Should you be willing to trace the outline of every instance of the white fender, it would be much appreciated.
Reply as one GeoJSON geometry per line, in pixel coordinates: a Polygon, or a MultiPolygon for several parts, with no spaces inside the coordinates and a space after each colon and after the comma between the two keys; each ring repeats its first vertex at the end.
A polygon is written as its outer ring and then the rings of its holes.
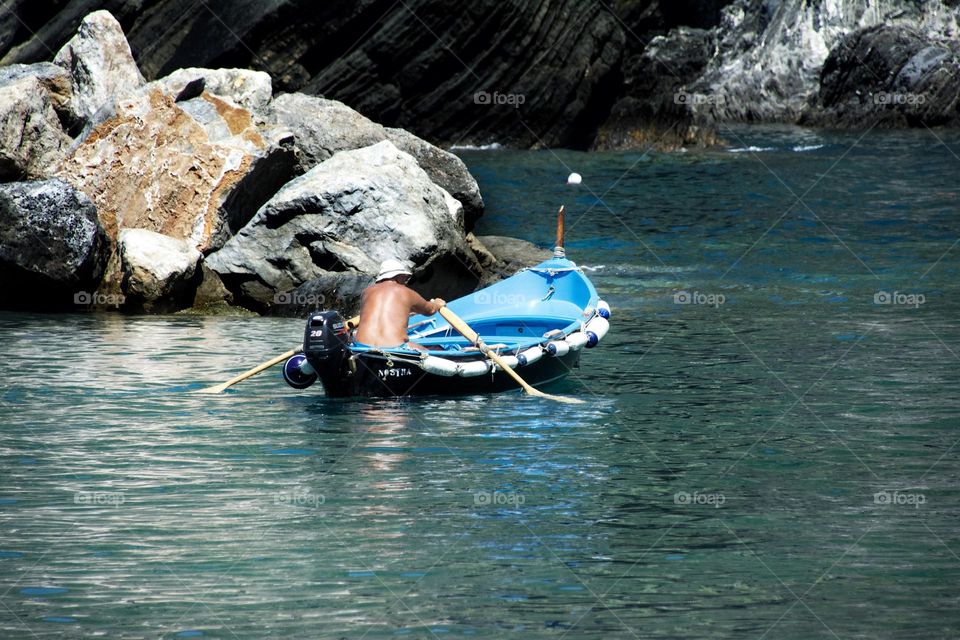
{"type": "Polygon", "coordinates": [[[581,331],[578,331],[566,337],[565,341],[571,350],[576,351],[582,349],[589,339],[587,335],[581,331]]]}
{"type": "MultiPolygon", "coordinates": [[[[501,356],[501,360],[508,366],[512,369],[516,369],[519,363],[518,358],[512,355],[505,355],[501,356]]],[[[500,370],[500,366],[494,363],[495,370],[500,370]]]]}
{"type": "Polygon", "coordinates": [[[599,300],[597,306],[597,311],[600,316],[607,319],[611,318],[611,311],[609,305],[605,301],[599,300]]]}
{"type": "Polygon", "coordinates": [[[570,350],[570,346],[564,341],[552,341],[547,344],[547,352],[554,356],[560,357],[566,355],[570,350]]]}
{"type": "Polygon", "coordinates": [[[585,332],[589,331],[595,334],[600,341],[605,336],[609,329],[609,321],[601,316],[596,316],[587,323],[585,328],[585,332]]]}
{"type": "Polygon", "coordinates": [[[539,346],[531,347],[519,354],[518,359],[521,355],[525,360],[527,365],[532,364],[538,361],[543,355],[543,349],[539,346]]]}
{"type": "Polygon", "coordinates": [[[484,360],[462,363],[458,365],[458,374],[463,377],[473,377],[485,374],[490,370],[490,365],[488,361],[484,360]]]}
{"type": "Polygon", "coordinates": [[[428,356],[420,363],[423,370],[432,374],[446,377],[455,376],[458,372],[458,365],[453,361],[435,356],[428,356]]]}

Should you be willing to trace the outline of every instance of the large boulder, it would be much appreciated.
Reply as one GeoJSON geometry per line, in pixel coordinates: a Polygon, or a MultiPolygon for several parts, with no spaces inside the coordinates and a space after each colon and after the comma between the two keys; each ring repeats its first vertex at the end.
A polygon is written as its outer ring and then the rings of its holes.
{"type": "Polygon", "coordinates": [[[98,126],[60,170],[60,175],[88,194],[97,205],[104,226],[115,240],[121,228],[142,228],[189,241],[203,253],[217,249],[252,217],[258,207],[294,174],[290,140],[279,133],[275,138],[255,127],[250,112],[232,102],[206,93],[187,102],[175,103],[173,95],[153,86],[118,102],[115,116],[98,126]]]}
{"type": "Polygon", "coordinates": [[[76,128],[85,125],[100,109],[108,109],[116,99],[134,91],[145,82],[132,56],[130,48],[120,25],[108,11],[96,11],[84,17],[76,34],[54,57],[53,62],[70,73],[72,85],[72,97],[69,107],[76,128]]]}
{"type": "Polygon", "coordinates": [[[429,143],[404,129],[385,128],[387,138],[398,148],[414,157],[434,183],[446,190],[463,205],[465,229],[469,232],[483,213],[484,205],[477,182],[460,158],[429,143]]]}
{"type": "Polygon", "coordinates": [[[477,183],[461,159],[402,129],[385,128],[340,102],[298,93],[280,95],[270,104],[269,121],[291,131],[295,137],[295,151],[302,171],[307,171],[340,151],[358,149],[388,140],[401,150],[413,156],[430,178],[462,204],[464,212],[465,227],[469,232],[483,212],[484,205],[477,183]]]}
{"type": "Polygon", "coordinates": [[[879,26],[860,31],[844,39],[832,50],[823,67],[819,94],[801,122],[809,125],[854,127],[875,126],[893,127],[912,126],[960,126],[960,41],[936,41],[914,30],[898,27],[879,26]]]}
{"type": "MultiPolygon", "coordinates": [[[[282,188],[224,248],[208,257],[205,263],[218,273],[241,306],[284,313],[283,296],[307,282],[341,272],[374,275],[381,261],[392,257],[413,262],[419,288],[432,296],[455,297],[475,288],[482,270],[464,240],[462,221],[451,212],[449,194],[434,184],[413,157],[386,141],[361,149],[340,152],[282,188]]],[[[336,291],[313,289],[311,293],[335,298],[336,291]]]]}
{"type": "Polygon", "coordinates": [[[177,70],[156,82],[162,84],[168,91],[176,96],[180,95],[188,85],[202,81],[202,88],[213,95],[229,99],[255,114],[263,113],[270,103],[272,95],[272,81],[270,75],[264,72],[245,69],[217,69],[188,68],[177,70]]]}
{"type": "Polygon", "coordinates": [[[43,178],[48,176],[50,171],[64,159],[71,143],[61,126],[48,85],[57,81],[48,76],[46,80],[41,74],[31,73],[26,65],[18,65],[16,69],[0,69],[0,181],[6,181],[43,178]]]}
{"type": "Polygon", "coordinates": [[[0,184],[0,308],[68,309],[91,304],[105,266],[109,247],[107,237],[98,220],[94,205],[85,195],[62,180],[54,179],[42,181],[0,184]]]}
{"type": "Polygon", "coordinates": [[[387,136],[383,127],[340,102],[298,93],[280,95],[270,104],[270,121],[277,125],[287,128],[295,133],[296,143],[295,150],[301,169],[304,173],[340,151],[362,148],[385,140],[387,136]]]}
{"type": "Polygon", "coordinates": [[[202,254],[186,240],[175,238],[144,229],[125,229],[120,232],[119,243],[119,254],[123,274],[122,289],[126,309],[156,313],[171,312],[190,306],[199,281],[197,267],[202,254]]]}

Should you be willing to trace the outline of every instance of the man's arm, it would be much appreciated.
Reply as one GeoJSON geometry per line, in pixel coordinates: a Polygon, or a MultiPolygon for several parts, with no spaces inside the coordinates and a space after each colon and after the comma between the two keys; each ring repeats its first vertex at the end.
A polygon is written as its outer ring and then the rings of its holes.
{"type": "Polygon", "coordinates": [[[440,308],[446,304],[444,300],[440,298],[435,298],[428,301],[414,291],[410,289],[411,299],[410,308],[415,312],[424,315],[434,315],[440,308]]]}

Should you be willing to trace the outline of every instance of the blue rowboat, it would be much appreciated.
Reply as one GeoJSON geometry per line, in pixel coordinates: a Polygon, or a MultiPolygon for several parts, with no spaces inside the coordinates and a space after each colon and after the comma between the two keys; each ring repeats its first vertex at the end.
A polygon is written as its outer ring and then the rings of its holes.
{"type": "MultiPolygon", "coordinates": [[[[283,376],[290,386],[303,390],[319,379],[329,397],[370,396],[455,395],[500,392],[519,388],[516,382],[438,315],[410,317],[408,340],[428,348],[428,352],[410,348],[383,349],[353,343],[348,324],[337,311],[322,311],[307,318],[302,353],[292,356],[284,365],[283,376]]],[[[562,379],[578,366],[582,351],[597,346],[609,329],[610,310],[582,270],[565,257],[559,245],[554,257],[492,285],[448,303],[448,307],[463,320],[527,382],[535,387],[562,379]]]]}

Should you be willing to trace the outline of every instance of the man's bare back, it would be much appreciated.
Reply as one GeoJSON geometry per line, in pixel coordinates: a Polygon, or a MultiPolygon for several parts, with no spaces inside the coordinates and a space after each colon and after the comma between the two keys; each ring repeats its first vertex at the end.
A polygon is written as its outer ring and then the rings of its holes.
{"type": "MultiPolygon", "coordinates": [[[[439,298],[428,301],[398,280],[406,281],[407,277],[401,275],[396,278],[379,282],[367,288],[363,294],[360,315],[360,323],[356,335],[356,341],[372,346],[383,347],[397,347],[407,342],[407,329],[409,316],[412,312],[427,315],[435,314],[445,302],[439,298]]],[[[410,345],[416,348],[422,348],[417,345],[410,345]]]]}

